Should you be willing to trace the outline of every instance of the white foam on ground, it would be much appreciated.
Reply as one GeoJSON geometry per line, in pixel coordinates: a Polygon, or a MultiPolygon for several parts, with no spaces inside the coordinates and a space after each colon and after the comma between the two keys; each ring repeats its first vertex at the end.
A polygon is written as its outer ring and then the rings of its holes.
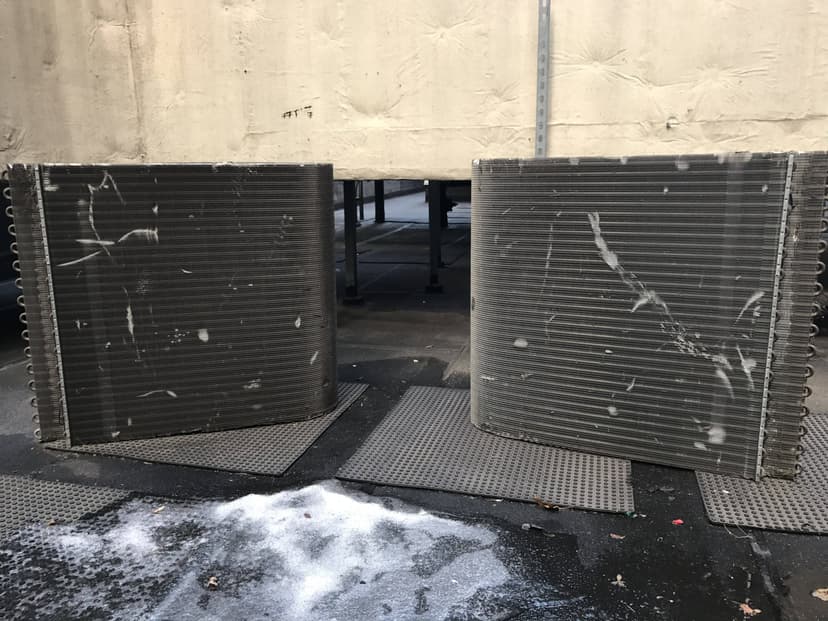
{"type": "MultiPolygon", "coordinates": [[[[300,620],[489,618],[486,611],[492,599],[514,597],[514,589],[527,589],[525,580],[509,571],[498,545],[499,533],[487,527],[437,516],[390,499],[379,499],[345,490],[336,482],[329,482],[271,495],[251,495],[226,503],[210,502],[187,506],[168,503],[162,512],[152,513],[157,504],[135,500],[120,509],[115,519],[95,527],[94,523],[40,528],[36,545],[46,554],[68,560],[72,575],[94,572],[95,581],[72,585],[48,600],[56,612],[72,609],[80,614],[105,609],[112,619],[191,619],[270,618],[300,620]],[[218,589],[206,587],[211,575],[218,579],[218,589]]],[[[543,585],[532,598],[561,605],[552,589],[543,585]]]]}
{"type": "MultiPolygon", "coordinates": [[[[268,582],[254,586],[248,596],[271,602],[272,611],[284,619],[334,618],[347,619],[381,614],[383,609],[371,605],[379,585],[385,595],[384,604],[394,610],[415,610],[418,604],[439,618],[445,617],[452,606],[474,594],[478,589],[498,586],[510,578],[506,569],[489,549],[498,537],[488,529],[434,516],[423,511],[400,510],[344,494],[337,484],[323,484],[269,496],[251,495],[212,508],[211,515],[227,531],[248,533],[253,544],[243,552],[248,558],[265,562],[269,556],[279,561],[268,582]],[[470,550],[449,562],[428,580],[418,576],[418,563],[436,553],[434,549],[443,539],[459,542],[470,550]],[[464,557],[472,555],[475,563],[464,562],[464,557]]],[[[188,598],[174,594],[157,609],[164,617],[187,618],[188,598]]],[[[217,595],[213,610],[220,617],[231,614],[238,600],[217,595]]]]}

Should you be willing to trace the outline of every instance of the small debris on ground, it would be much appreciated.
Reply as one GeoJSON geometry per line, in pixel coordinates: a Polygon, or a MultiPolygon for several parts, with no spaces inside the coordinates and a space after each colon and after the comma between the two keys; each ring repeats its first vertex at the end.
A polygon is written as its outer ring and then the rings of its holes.
{"type": "Polygon", "coordinates": [[[547,531],[544,527],[531,523],[523,523],[520,528],[525,531],[536,531],[549,538],[555,538],[556,534],[552,532],[547,531]]]}
{"type": "Polygon", "coordinates": [[[828,602],[828,586],[823,588],[819,588],[812,591],[811,595],[816,598],[826,602],[828,602]]]}
{"type": "Polygon", "coordinates": [[[162,505],[152,509],[152,513],[154,514],[158,514],[164,511],[166,507],[165,505],[162,505]]]}
{"type": "Polygon", "coordinates": [[[625,539],[625,535],[621,535],[614,533],[610,533],[610,538],[616,540],[621,540],[625,539]]]}
{"type": "Polygon", "coordinates": [[[611,585],[612,584],[618,587],[626,587],[626,585],[623,579],[621,574],[617,574],[615,580],[611,581],[611,585]]]}
{"type": "Polygon", "coordinates": [[[521,525],[521,529],[525,531],[534,530],[540,531],[544,531],[546,530],[542,527],[538,525],[530,523],[524,523],[521,525]]]}
{"type": "Polygon", "coordinates": [[[413,363],[419,363],[419,360],[417,359],[413,359],[413,363]]]}
{"type": "Polygon", "coordinates": [[[310,519],[312,517],[310,513],[306,512],[305,511],[304,516],[306,519],[310,519]]]}
{"type": "Polygon", "coordinates": [[[50,518],[46,523],[47,526],[53,526],[57,525],[61,523],[61,520],[60,520],[56,518],[50,518]]]}
{"type": "Polygon", "coordinates": [[[633,511],[629,511],[624,513],[626,517],[635,518],[646,518],[647,514],[637,513],[633,511]]]}
{"type": "Polygon", "coordinates": [[[218,589],[219,583],[218,578],[215,576],[210,576],[208,579],[206,584],[207,588],[213,590],[218,589]]]}
{"type": "Polygon", "coordinates": [[[682,519],[678,518],[673,520],[672,521],[671,523],[675,526],[679,526],[684,524],[684,522],[682,519]]]}
{"type": "Polygon", "coordinates": [[[661,492],[666,493],[671,493],[675,491],[675,487],[664,485],[658,486],[651,486],[647,489],[649,493],[661,492]]]}
{"type": "Polygon", "coordinates": [[[540,507],[546,510],[557,511],[561,508],[543,500],[539,496],[534,496],[533,501],[540,507]]]}
{"type": "Polygon", "coordinates": [[[739,603],[739,609],[745,617],[753,617],[759,614],[763,611],[760,609],[751,607],[748,603],[739,603]]]}

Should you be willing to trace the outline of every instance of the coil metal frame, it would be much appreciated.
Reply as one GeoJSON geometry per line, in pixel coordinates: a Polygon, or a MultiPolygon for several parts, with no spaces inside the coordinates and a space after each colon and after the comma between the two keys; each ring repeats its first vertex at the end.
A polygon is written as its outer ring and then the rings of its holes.
{"type": "Polygon", "coordinates": [[[11,166],[9,171],[15,239],[25,310],[27,353],[32,356],[30,384],[37,394],[36,435],[43,441],[66,439],[73,445],[305,420],[328,413],[336,405],[335,296],[333,241],[332,166],[291,164],[168,164],[122,165],[43,164],[11,166]]]}
{"type": "Polygon", "coordinates": [[[807,359],[813,330],[810,313],[828,164],[825,154],[764,153],[728,155],[475,161],[473,169],[471,388],[473,422],[487,431],[556,446],[750,478],[768,475],[793,478],[800,445],[807,359]]]}

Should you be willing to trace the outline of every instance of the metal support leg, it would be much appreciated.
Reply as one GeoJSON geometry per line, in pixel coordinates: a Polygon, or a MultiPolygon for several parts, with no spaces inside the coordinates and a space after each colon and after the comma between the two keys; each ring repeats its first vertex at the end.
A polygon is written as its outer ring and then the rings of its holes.
{"type": "Polygon", "coordinates": [[[446,229],[448,228],[448,213],[451,209],[452,203],[447,194],[447,184],[442,182],[440,183],[441,189],[440,193],[441,209],[441,223],[440,221],[441,228],[446,229]]]}
{"type": "Polygon", "coordinates": [[[375,223],[385,223],[384,183],[384,180],[376,180],[374,183],[374,194],[375,216],[375,223]]]}
{"type": "Polygon", "coordinates": [[[345,292],[343,303],[347,305],[359,304],[363,301],[358,292],[357,263],[357,214],[356,181],[345,181],[343,185],[344,193],[344,221],[345,267],[345,292]]]}
{"type": "Polygon", "coordinates": [[[365,219],[364,210],[364,181],[358,181],[358,193],[359,215],[359,220],[362,221],[365,219]]]}
{"type": "Polygon", "coordinates": [[[439,269],[442,265],[441,254],[441,228],[442,210],[443,182],[431,180],[428,186],[428,196],[430,243],[430,268],[429,283],[425,290],[430,293],[442,293],[443,289],[439,282],[439,269]]]}

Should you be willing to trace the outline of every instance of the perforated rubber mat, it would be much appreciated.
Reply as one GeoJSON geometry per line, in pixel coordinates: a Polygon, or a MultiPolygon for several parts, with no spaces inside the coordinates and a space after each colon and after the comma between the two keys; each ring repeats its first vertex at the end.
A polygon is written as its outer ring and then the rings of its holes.
{"type": "Polygon", "coordinates": [[[699,472],[696,475],[709,519],[715,523],[794,532],[828,534],[828,437],[828,414],[809,416],[804,423],[809,432],[803,439],[804,452],[801,458],[802,472],[794,482],[767,478],[759,482],[699,472]]]}
{"type": "Polygon", "coordinates": [[[328,414],[306,421],[262,426],[208,433],[200,433],[99,444],[67,446],[65,442],[46,443],[47,448],[77,452],[122,457],[154,462],[255,474],[282,475],[344,411],[348,409],[367,388],[366,384],[340,383],[338,387],[338,399],[336,408],[328,414]]]}
{"type": "Polygon", "coordinates": [[[496,436],[477,429],[470,422],[469,390],[432,387],[411,387],[355,454],[337,473],[339,478],[389,485],[430,489],[526,501],[537,497],[549,503],[600,511],[623,512],[634,510],[633,490],[630,484],[630,461],[581,453],[496,436]]]}
{"type": "Polygon", "coordinates": [[[10,475],[0,475],[0,538],[4,538],[25,525],[32,523],[61,523],[75,520],[87,514],[99,511],[109,505],[126,497],[129,493],[116,489],[34,479],[29,477],[10,475]]]}

